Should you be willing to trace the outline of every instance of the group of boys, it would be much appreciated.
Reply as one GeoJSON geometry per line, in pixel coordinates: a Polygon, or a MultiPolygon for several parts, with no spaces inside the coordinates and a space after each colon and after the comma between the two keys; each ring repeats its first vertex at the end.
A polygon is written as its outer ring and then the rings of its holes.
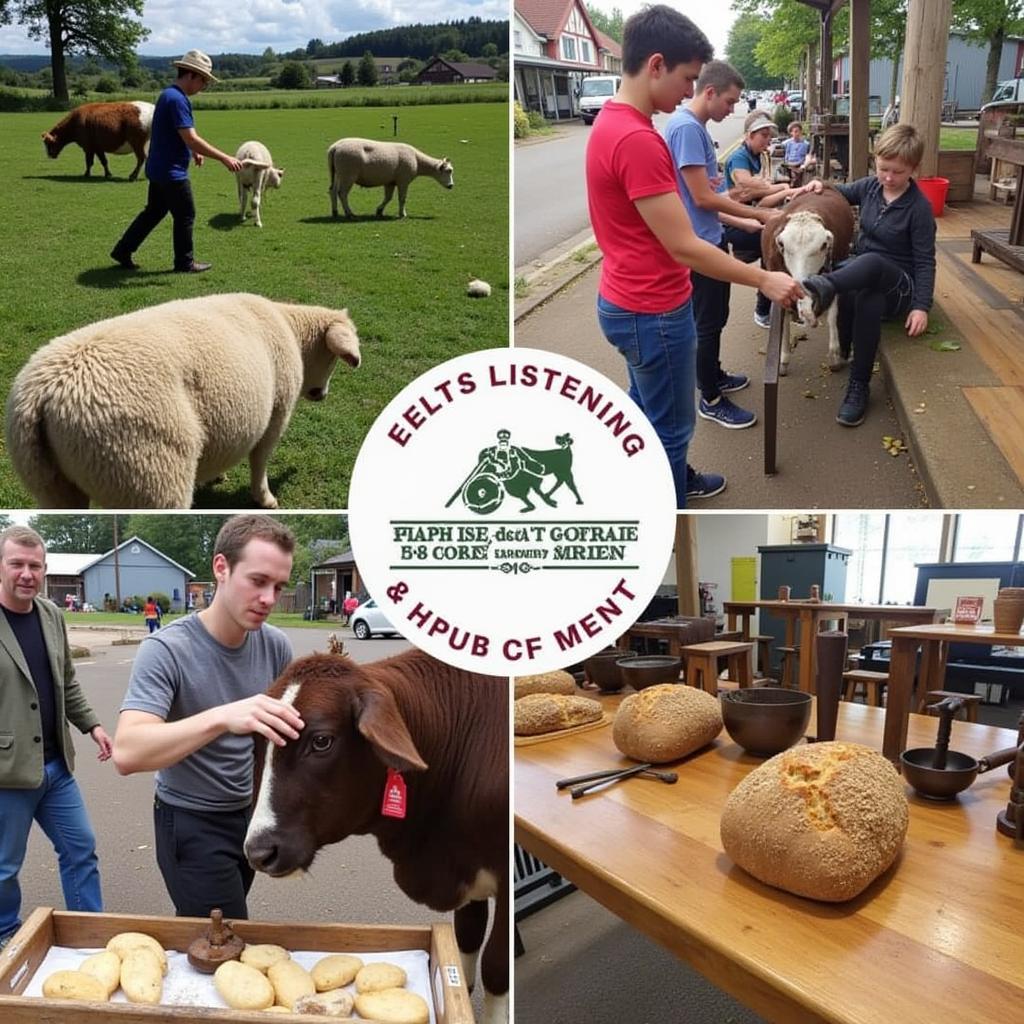
{"type": "Polygon", "coordinates": [[[723,179],[707,124],[731,115],[745,82],[728,63],[712,60],[713,50],[704,33],[688,18],[666,5],[653,5],[632,16],[624,25],[622,86],[604,106],[588,143],[586,163],[590,217],[603,258],[596,311],[603,334],[626,360],[631,396],[658,432],[672,469],[678,508],[725,490],[724,475],[698,472],[686,460],[697,416],[732,430],[754,426],[757,415],[736,405],[728,396],[749,386],[748,376],[721,367],[721,335],[729,316],[730,283],[757,288],[754,323],[767,329],[771,302],[789,307],[809,293],[817,316],[840,296],[840,341],[848,358],[857,336],[851,380],[836,420],[844,426],[858,426],[866,414],[869,381],[883,318],[905,314],[907,333],[913,337],[926,327],[934,280],[934,224],[929,205],[911,178],[924,149],[912,127],[902,126],[876,143],[876,176],[838,188],[850,203],[894,210],[874,240],[870,232],[881,224],[861,215],[863,242],[850,266],[800,282],[759,267],[761,231],[785,200],[801,192],[821,190],[819,179],[795,188],[792,180],[813,169],[813,159],[799,125],[792,129],[783,156],[792,182],[770,183],[761,173],[762,157],[777,129],[770,115],[754,109],[745,120],[745,138],[727,160],[723,179]],[[672,114],[663,139],[651,121],[654,111],[672,114]]]}

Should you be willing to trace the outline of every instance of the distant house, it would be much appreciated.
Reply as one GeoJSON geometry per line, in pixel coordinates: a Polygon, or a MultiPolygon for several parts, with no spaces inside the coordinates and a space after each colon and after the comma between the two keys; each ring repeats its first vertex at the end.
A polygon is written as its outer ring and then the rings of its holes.
{"type": "Polygon", "coordinates": [[[621,44],[600,30],[595,27],[595,31],[598,41],[602,70],[609,73],[621,74],[622,68],[622,51],[621,44]]]}
{"type": "MultiPolygon", "coordinates": [[[[319,66],[332,66],[339,70],[334,73],[315,76],[314,83],[316,88],[341,88],[340,69],[347,62],[352,62],[353,72],[358,72],[358,67],[362,58],[357,56],[332,58],[328,61],[321,59],[317,62],[319,66]]],[[[399,83],[399,66],[409,58],[402,57],[374,57],[378,78],[377,85],[391,85],[399,83]]]]}
{"type": "Polygon", "coordinates": [[[145,541],[133,536],[105,554],[47,553],[44,596],[64,608],[67,594],[72,594],[79,605],[88,603],[99,609],[103,608],[105,595],[115,595],[119,589],[122,599],[134,595],[147,596],[158,591],[171,597],[171,610],[184,611],[189,582],[195,575],[145,541]],[[117,554],[115,575],[115,549],[117,554]]]}
{"type": "Polygon", "coordinates": [[[434,57],[422,68],[414,81],[418,84],[458,84],[495,81],[497,77],[495,69],[486,64],[470,62],[452,62],[440,57],[434,57]]]}
{"type": "Polygon", "coordinates": [[[514,0],[513,50],[515,97],[525,110],[539,112],[548,119],[557,120],[574,117],[578,114],[577,94],[582,78],[590,74],[604,73],[610,69],[608,64],[616,59],[614,49],[618,50],[618,61],[621,66],[621,47],[598,31],[591,21],[585,5],[579,0],[514,0]]]}
{"type": "Polygon", "coordinates": [[[328,558],[311,566],[312,586],[312,605],[320,610],[337,611],[342,600],[350,593],[360,596],[365,590],[351,550],[328,558]]]}

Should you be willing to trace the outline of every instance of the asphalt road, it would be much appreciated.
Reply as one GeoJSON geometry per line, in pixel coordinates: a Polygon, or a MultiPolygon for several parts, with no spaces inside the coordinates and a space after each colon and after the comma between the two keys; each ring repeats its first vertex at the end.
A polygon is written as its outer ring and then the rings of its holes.
{"type": "MultiPolygon", "coordinates": [[[[248,899],[252,920],[384,924],[427,924],[439,919],[436,913],[407,899],[393,882],[390,862],[380,854],[372,837],[355,836],[322,851],[306,876],[292,879],[274,879],[258,873],[248,899]]],[[[93,740],[72,729],[76,746],[76,774],[96,835],[106,912],[173,916],[174,911],[156,864],[152,822],[153,776],[149,773],[120,777],[111,761],[99,764],[93,740]]],[[[89,648],[92,656],[75,662],[80,683],[108,732],[113,733],[137,646],[109,646],[109,635],[71,629],[72,643],[89,648]]],[[[38,826],[32,832],[21,878],[23,896],[22,919],[36,906],[63,907],[56,855],[38,826]]],[[[401,638],[357,641],[346,627],[335,630],[356,662],[376,661],[407,649],[410,645],[401,638]]],[[[297,656],[326,651],[328,630],[290,628],[287,632],[297,656]]],[[[481,986],[473,995],[476,1012],[480,1013],[481,986]]]]}
{"type": "MultiPolygon", "coordinates": [[[[584,156],[590,129],[577,121],[558,127],[556,135],[516,145],[514,163],[515,184],[514,263],[517,269],[533,261],[545,262],[545,254],[557,249],[568,239],[589,228],[584,170],[584,156]]],[[[746,106],[719,124],[710,124],[711,133],[723,150],[741,135],[746,106]]],[[[668,115],[657,115],[654,120],[660,130],[667,121],[668,115]]]]}

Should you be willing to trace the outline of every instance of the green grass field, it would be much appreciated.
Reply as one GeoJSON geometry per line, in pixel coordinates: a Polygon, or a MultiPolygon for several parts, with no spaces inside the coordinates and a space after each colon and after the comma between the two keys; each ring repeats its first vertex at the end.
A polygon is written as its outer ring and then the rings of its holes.
{"type": "MultiPolygon", "coordinates": [[[[214,270],[202,275],[173,275],[170,217],[155,230],[135,257],[144,269],[128,274],[111,265],[109,250],[145,203],[146,181],[127,182],[134,156],[109,157],[114,179],[104,180],[97,162],[91,179],[84,179],[84,153],[69,145],[55,162],[47,159],[39,136],[60,118],[54,114],[0,114],[0,135],[5,141],[8,196],[0,229],[0,401],[5,401],[13,378],[32,352],[52,338],[95,321],[178,298],[233,291],[254,292],[277,300],[348,308],[361,337],[363,364],[356,372],[339,365],[324,403],[301,403],[269,464],[269,480],[282,508],[347,508],[349,476],[359,445],[380,409],[408,382],[435,364],[468,351],[508,344],[508,106],[504,103],[394,108],[197,111],[198,133],[229,153],[251,137],[263,141],[286,172],[282,188],[264,196],[262,230],[239,222],[235,177],[216,161],[190,171],[197,208],[195,250],[197,259],[213,261],[214,270]],[[447,192],[429,178],[417,179],[409,189],[407,220],[397,220],[397,195],[382,221],[372,216],[383,190],[354,189],[349,199],[358,217],[352,222],[331,219],[325,150],[340,136],[392,139],[393,115],[398,115],[398,139],[453,161],[455,188],[447,192]],[[473,276],[491,282],[490,299],[468,299],[464,285],[473,276]]],[[[247,465],[240,465],[223,482],[197,491],[196,507],[249,508],[247,465]]],[[[0,508],[31,507],[31,499],[4,457],[0,459],[0,508]]],[[[140,338],[138,361],[153,357],[140,338]]]]}

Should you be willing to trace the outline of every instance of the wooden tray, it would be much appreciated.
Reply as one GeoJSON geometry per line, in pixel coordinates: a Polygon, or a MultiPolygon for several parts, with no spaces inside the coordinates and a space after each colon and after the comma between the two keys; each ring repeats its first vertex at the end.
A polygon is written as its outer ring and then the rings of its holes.
{"type": "MultiPolygon", "coordinates": [[[[0,955],[0,1021],[4,1024],[153,1024],[164,1021],[184,1022],[205,1021],[266,1023],[275,1017],[263,1011],[244,1011],[188,1006],[151,1006],[127,1003],[96,1003],[22,997],[22,993],[52,945],[86,949],[103,947],[110,938],[123,931],[141,931],[157,939],[166,949],[183,951],[209,923],[207,919],[55,911],[51,908],[38,908],[31,914],[0,955]]],[[[429,953],[431,992],[437,1024],[474,1024],[474,1016],[452,927],[447,921],[427,926],[387,926],[230,921],[234,931],[248,943],[275,943],[286,948],[350,953],[421,949],[429,953]]]]}
{"type": "Polygon", "coordinates": [[[607,726],[613,721],[613,717],[607,710],[603,712],[602,718],[591,722],[569,728],[536,735],[524,736],[514,736],[514,746],[525,746],[549,741],[607,726]]]}

